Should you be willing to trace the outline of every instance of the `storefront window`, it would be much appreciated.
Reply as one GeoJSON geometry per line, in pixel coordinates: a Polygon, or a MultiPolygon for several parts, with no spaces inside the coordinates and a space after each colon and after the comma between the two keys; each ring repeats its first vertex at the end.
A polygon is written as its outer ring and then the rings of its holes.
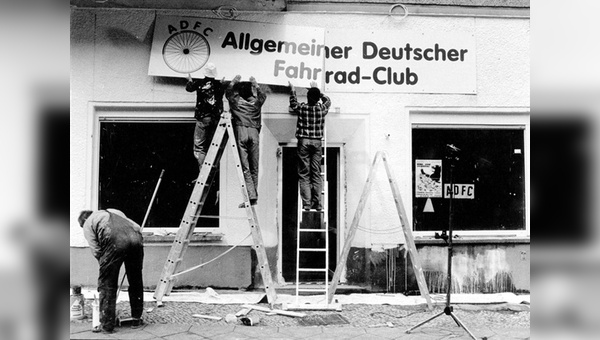
{"type": "MultiPolygon", "coordinates": [[[[99,209],[112,208],[120,209],[139,224],[143,221],[162,169],[165,171],[145,227],[156,228],[178,228],[198,175],[198,164],[193,155],[193,132],[195,126],[193,122],[100,122],[99,184],[98,201],[99,209]]],[[[219,182],[217,173],[201,214],[208,216],[217,216],[219,212],[218,197],[219,182]]],[[[219,220],[215,218],[200,218],[197,227],[215,228],[219,226],[219,220]]]]}
{"type": "Polygon", "coordinates": [[[454,192],[453,204],[453,229],[466,231],[491,230],[524,230],[526,215],[525,209],[524,146],[524,129],[518,126],[440,126],[414,125],[412,131],[413,186],[413,218],[415,231],[439,231],[448,229],[450,195],[454,192]]]}

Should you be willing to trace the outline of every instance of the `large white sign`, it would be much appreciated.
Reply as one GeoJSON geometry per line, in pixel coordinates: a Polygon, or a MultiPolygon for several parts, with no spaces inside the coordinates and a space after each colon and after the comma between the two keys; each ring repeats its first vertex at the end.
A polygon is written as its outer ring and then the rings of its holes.
{"type": "Polygon", "coordinates": [[[260,83],[286,86],[290,80],[294,85],[308,87],[311,81],[315,81],[327,92],[385,92],[474,94],[476,90],[475,38],[470,32],[432,33],[416,32],[403,30],[391,31],[326,30],[314,27],[304,27],[261,23],[172,16],[157,16],[149,66],[149,75],[160,76],[186,77],[189,72],[195,79],[203,76],[202,67],[209,61],[217,66],[219,78],[231,79],[239,73],[244,80],[253,75],[260,83]]]}

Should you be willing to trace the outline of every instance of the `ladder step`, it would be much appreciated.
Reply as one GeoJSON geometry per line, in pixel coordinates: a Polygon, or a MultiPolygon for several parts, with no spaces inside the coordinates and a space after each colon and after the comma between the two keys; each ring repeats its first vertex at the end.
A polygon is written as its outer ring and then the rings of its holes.
{"type": "Polygon", "coordinates": [[[300,232],[325,232],[328,230],[326,229],[299,229],[300,232]]]}
{"type": "Polygon", "coordinates": [[[324,268],[298,268],[298,271],[301,272],[325,272],[328,270],[324,268]]]}
{"type": "Polygon", "coordinates": [[[297,291],[302,292],[326,292],[329,290],[326,288],[298,288],[297,291]]]}
{"type": "Polygon", "coordinates": [[[314,252],[325,252],[328,250],[325,248],[298,248],[299,251],[314,252]]]}

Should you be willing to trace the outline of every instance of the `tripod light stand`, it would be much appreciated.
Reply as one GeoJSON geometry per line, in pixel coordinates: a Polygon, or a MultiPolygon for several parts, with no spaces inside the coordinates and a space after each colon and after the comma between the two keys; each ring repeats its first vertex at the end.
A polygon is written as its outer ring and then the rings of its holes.
{"type": "MultiPolygon", "coordinates": [[[[451,298],[452,268],[453,247],[452,243],[453,237],[453,205],[452,207],[454,193],[453,172],[455,161],[459,160],[458,153],[460,149],[450,143],[446,145],[448,152],[446,158],[449,162],[450,168],[449,172],[450,184],[449,212],[448,227],[448,235],[443,234],[439,237],[445,240],[448,246],[447,280],[447,284],[446,305],[443,311],[436,315],[428,319],[405,331],[405,333],[409,333],[415,329],[444,314],[451,316],[458,326],[464,329],[472,339],[477,340],[477,339],[456,316],[453,312],[453,308],[450,302],[451,298]]],[[[438,238],[437,232],[435,237],[438,238]]]]}

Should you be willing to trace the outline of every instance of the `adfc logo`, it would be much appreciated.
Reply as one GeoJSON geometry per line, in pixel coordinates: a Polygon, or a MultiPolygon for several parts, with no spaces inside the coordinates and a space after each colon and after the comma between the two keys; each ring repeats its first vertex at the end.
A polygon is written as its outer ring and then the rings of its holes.
{"type": "Polygon", "coordinates": [[[170,36],[166,41],[163,47],[162,52],[163,58],[167,66],[174,71],[180,73],[192,73],[202,68],[208,60],[210,55],[210,45],[204,36],[198,32],[190,30],[182,30],[170,36]]]}

